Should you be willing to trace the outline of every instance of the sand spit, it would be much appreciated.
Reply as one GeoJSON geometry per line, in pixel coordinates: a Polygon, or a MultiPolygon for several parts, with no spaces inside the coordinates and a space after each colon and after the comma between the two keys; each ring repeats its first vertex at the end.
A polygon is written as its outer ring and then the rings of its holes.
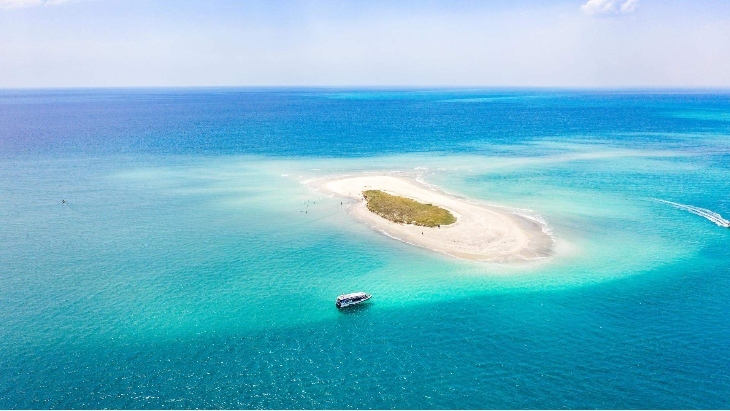
{"type": "Polygon", "coordinates": [[[349,199],[353,202],[348,209],[351,214],[376,230],[396,239],[462,259],[499,262],[512,262],[539,259],[551,255],[554,241],[540,222],[511,212],[507,209],[480,204],[450,195],[424,185],[413,178],[382,175],[359,175],[322,179],[308,182],[312,187],[322,192],[349,199]],[[423,203],[429,203],[449,210],[457,219],[456,223],[438,228],[399,224],[387,220],[369,211],[361,193],[370,189],[383,191],[391,194],[410,198],[423,203]]]}

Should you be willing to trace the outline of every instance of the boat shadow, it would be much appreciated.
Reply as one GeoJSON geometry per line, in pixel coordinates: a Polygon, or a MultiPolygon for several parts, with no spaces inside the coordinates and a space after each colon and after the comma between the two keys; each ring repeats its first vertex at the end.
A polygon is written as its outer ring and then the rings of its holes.
{"type": "Polygon", "coordinates": [[[339,313],[342,315],[355,315],[360,314],[368,310],[372,307],[372,304],[368,302],[358,304],[342,308],[338,308],[339,313]]]}

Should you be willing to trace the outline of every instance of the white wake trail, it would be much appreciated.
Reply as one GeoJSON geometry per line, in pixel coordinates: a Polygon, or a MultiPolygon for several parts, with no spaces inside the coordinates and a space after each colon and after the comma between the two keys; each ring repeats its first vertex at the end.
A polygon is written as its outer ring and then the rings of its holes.
{"type": "Polygon", "coordinates": [[[694,206],[677,203],[670,201],[658,199],[654,198],[653,200],[670,205],[678,209],[682,210],[687,211],[696,215],[703,217],[721,227],[730,228],[730,221],[725,219],[719,214],[710,210],[694,206]]]}

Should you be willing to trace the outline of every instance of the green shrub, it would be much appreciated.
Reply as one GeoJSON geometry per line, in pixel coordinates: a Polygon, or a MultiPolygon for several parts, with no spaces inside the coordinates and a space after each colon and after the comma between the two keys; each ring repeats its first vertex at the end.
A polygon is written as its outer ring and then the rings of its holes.
{"type": "Polygon", "coordinates": [[[434,227],[441,225],[446,225],[455,223],[456,219],[449,211],[431,204],[423,204],[411,199],[397,196],[391,195],[379,190],[366,190],[363,194],[367,202],[367,208],[382,217],[394,222],[404,224],[411,224],[419,226],[434,227]]]}

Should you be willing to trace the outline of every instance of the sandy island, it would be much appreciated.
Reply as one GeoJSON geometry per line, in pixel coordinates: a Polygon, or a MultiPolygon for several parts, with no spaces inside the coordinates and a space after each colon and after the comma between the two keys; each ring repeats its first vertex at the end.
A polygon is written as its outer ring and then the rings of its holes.
{"type": "Polygon", "coordinates": [[[356,217],[366,223],[374,229],[396,239],[456,257],[470,260],[504,262],[532,260],[550,256],[553,246],[553,240],[539,221],[512,213],[506,209],[479,204],[438,191],[422,184],[412,178],[378,175],[361,175],[332,178],[319,180],[309,183],[316,189],[322,192],[354,200],[348,210],[356,217]],[[368,210],[362,191],[371,190],[380,190],[395,195],[438,206],[448,210],[457,218],[457,222],[451,225],[432,228],[392,222],[368,210]]]}

